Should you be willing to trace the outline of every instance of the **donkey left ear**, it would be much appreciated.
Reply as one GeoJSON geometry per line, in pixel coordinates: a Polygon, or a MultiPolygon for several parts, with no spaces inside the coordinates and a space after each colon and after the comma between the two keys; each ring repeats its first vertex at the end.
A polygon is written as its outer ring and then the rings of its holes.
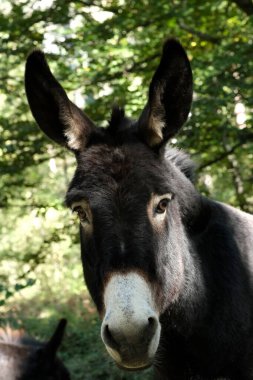
{"type": "Polygon", "coordinates": [[[90,134],[95,127],[92,121],[73,103],[69,99],[63,88],[53,75],[48,65],[43,52],[35,50],[27,58],[25,74],[25,84],[26,92],[31,111],[41,130],[50,138],[59,144],[64,145],[72,151],[77,152],[85,148],[88,142],[90,134]]]}
{"type": "Polygon", "coordinates": [[[177,133],[187,119],[190,110],[192,99],[192,73],[190,63],[184,50],[180,43],[174,39],[170,39],[165,42],[160,63],[152,79],[149,90],[149,96],[148,101],[142,113],[138,122],[139,127],[139,131],[141,135],[150,147],[159,147],[170,138],[177,133]]]}
{"type": "Polygon", "coordinates": [[[63,339],[64,334],[67,323],[67,320],[65,319],[61,319],[59,322],[57,327],[55,331],[50,339],[46,344],[43,349],[44,353],[48,358],[49,359],[53,360],[54,359],[63,339]]]}

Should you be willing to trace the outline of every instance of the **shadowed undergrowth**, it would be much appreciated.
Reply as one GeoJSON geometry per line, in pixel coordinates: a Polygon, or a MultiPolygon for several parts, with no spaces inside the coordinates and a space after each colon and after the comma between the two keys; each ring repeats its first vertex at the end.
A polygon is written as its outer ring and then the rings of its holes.
{"type": "Polygon", "coordinates": [[[95,309],[86,292],[83,292],[84,296],[68,296],[61,294],[56,295],[52,289],[51,295],[42,293],[31,296],[35,289],[27,288],[18,293],[7,302],[0,315],[2,324],[8,323],[16,327],[22,327],[32,336],[42,341],[49,338],[57,323],[59,318],[65,317],[68,321],[65,337],[59,354],[70,371],[72,380],[97,380],[101,379],[116,380],[126,380],[151,379],[152,370],[147,370],[143,372],[132,373],[123,371],[117,368],[115,364],[111,361],[104,347],[100,337],[100,322],[97,316],[95,309]]]}

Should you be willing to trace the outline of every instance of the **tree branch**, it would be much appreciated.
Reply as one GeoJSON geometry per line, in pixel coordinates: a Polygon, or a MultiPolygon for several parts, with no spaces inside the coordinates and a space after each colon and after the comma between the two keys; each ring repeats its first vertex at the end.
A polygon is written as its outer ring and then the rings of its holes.
{"type": "Polygon", "coordinates": [[[178,24],[180,28],[192,34],[197,36],[198,37],[202,40],[214,43],[215,44],[219,42],[220,40],[220,38],[216,36],[212,36],[206,33],[205,33],[198,31],[182,22],[183,21],[179,21],[178,24]]]}
{"type": "Polygon", "coordinates": [[[220,161],[221,161],[227,157],[231,154],[238,148],[249,142],[253,141],[253,133],[246,131],[242,130],[241,132],[242,133],[238,135],[239,142],[230,148],[226,150],[226,151],[215,158],[202,164],[198,168],[200,171],[205,168],[214,164],[220,161]]]}
{"type": "Polygon", "coordinates": [[[204,163],[198,167],[198,170],[202,171],[201,170],[218,162],[221,161],[231,154],[238,148],[244,144],[245,144],[245,141],[244,141],[236,144],[228,150],[223,153],[217,157],[211,160],[204,163]]]}
{"type": "Polygon", "coordinates": [[[248,15],[248,16],[253,15],[253,4],[252,0],[230,0],[233,2],[244,12],[248,15]]]}
{"type": "MultiPolygon", "coordinates": [[[[236,158],[235,154],[229,154],[227,157],[227,161],[232,175],[233,185],[234,185],[235,193],[238,204],[242,210],[246,211],[244,207],[247,207],[247,201],[244,194],[244,186],[240,171],[239,164],[236,158]]],[[[230,148],[227,141],[227,137],[225,132],[224,130],[223,139],[223,145],[225,152],[229,152],[230,148]]]]}
{"type": "Polygon", "coordinates": [[[122,74],[128,74],[134,72],[137,70],[143,69],[145,68],[147,63],[152,61],[157,58],[161,56],[160,51],[159,53],[155,53],[139,61],[134,62],[123,70],[121,70],[117,71],[112,74],[110,74],[106,72],[106,74],[99,73],[97,77],[94,77],[92,81],[88,83],[89,85],[94,83],[94,84],[107,82],[112,81],[115,79],[122,77],[122,74]]]}

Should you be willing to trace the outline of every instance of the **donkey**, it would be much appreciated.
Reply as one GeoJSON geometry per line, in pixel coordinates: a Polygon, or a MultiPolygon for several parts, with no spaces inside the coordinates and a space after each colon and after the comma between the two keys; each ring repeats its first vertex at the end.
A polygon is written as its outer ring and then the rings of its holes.
{"type": "Polygon", "coordinates": [[[192,100],[192,74],[190,64],[183,47],[173,38],[165,42],[160,63],[151,81],[147,103],[137,121],[129,119],[121,108],[114,108],[107,128],[99,128],[75,105],[69,100],[64,90],[53,76],[41,51],[32,51],[27,60],[25,78],[26,93],[32,113],[39,126],[49,138],[71,150],[76,155],[77,167],[66,195],[66,204],[79,215],[80,225],[81,255],[85,280],[102,321],[101,336],[107,350],[119,367],[131,370],[143,369],[154,364],[156,379],[216,379],[221,377],[244,380],[253,379],[253,217],[227,205],[205,198],[198,193],[193,184],[194,166],[186,154],[174,149],[166,149],[166,144],[179,130],[187,119],[192,100]]]}
{"type": "Polygon", "coordinates": [[[17,330],[13,330],[9,327],[0,330],[0,380],[70,380],[69,372],[60,360],[56,356],[57,351],[61,343],[66,325],[66,320],[61,319],[54,333],[48,342],[43,344],[26,336],[23,331],[17,330]]]}

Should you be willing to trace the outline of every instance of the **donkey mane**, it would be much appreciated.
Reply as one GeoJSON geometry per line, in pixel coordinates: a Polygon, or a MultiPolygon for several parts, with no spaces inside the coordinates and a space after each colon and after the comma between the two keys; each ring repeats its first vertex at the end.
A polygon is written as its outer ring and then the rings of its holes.
{"type": "Polygon", "coordinates": [[[193,162],[188,154],[181,150],[176,148],[172,148],[170,147],[165,150],[165,158],[169,160],[170,162],[174,163],[176,167],[178,167],[183,174],[192,182],[194,183],[195,179],[195,174],[196,166],[195,162],[193,162]]]}
{"type": "Polygon", "coordinates": [[[12,329],[10,325],[9,324],[4,327],[0,328],[0,344],[17,345],[22,346],[24,343],[23,338],[25,341],[25,333],[23,329],[16,330],[12,329]]]}

